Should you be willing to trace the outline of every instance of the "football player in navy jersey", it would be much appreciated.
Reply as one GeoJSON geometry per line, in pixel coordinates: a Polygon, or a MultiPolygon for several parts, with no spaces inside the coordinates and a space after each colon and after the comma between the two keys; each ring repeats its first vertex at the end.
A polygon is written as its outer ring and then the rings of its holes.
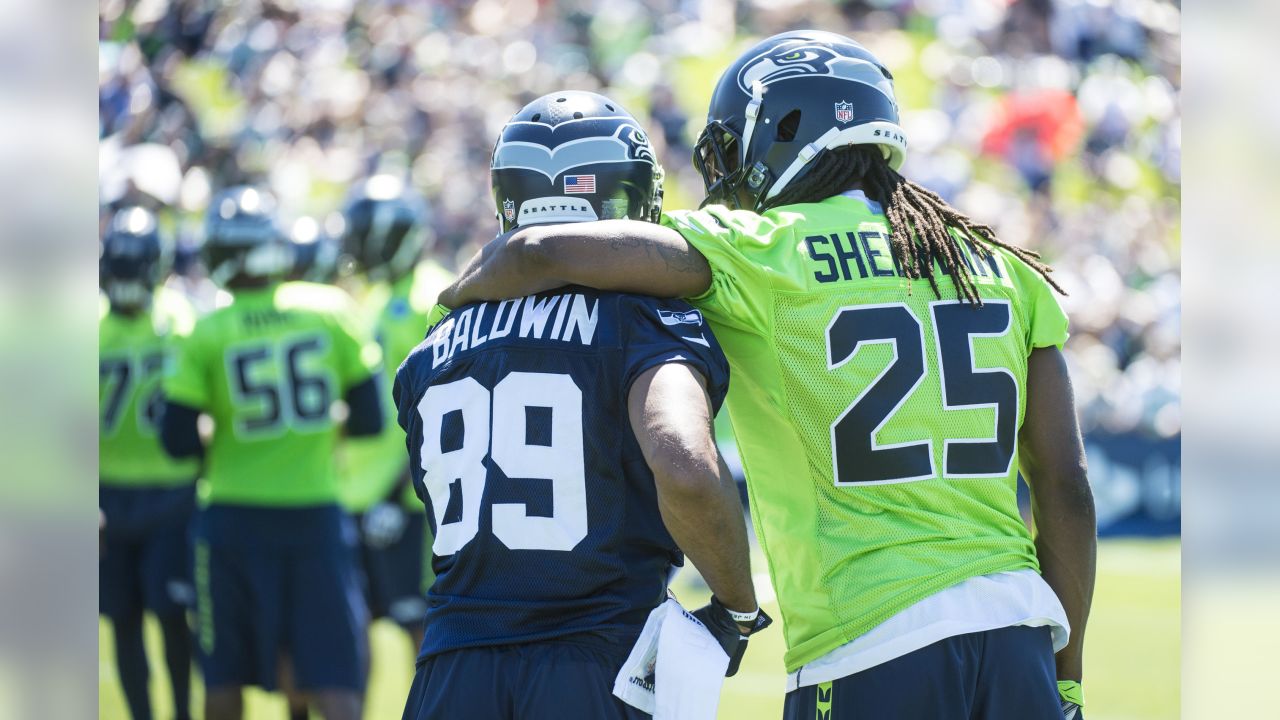
{"type": "MultiPolygon", "coordinates": [[[[717,453],[711,424],[728,388],[728,363],[698,311],[679,301],[567,287],[534,296],[433,311],[434,326],[399,368],[393,389],[400,423],[407,433],[413,480],[434,532],[432,585],[417,673],[404,715],[407,720],[443,718],[622,718],[646,716],[611,695],[613,681],[651,611],[665,599],[670,570],[689,555],[714,592],[711,604],[695,612],[730,656],[729,675],[735,672],[748,635],[768,624],[752,590],[744,517],[734,482],[717,453]]],[[[533,101],[510,120],[495,147],[492,168],[494,198],[503,232],[520,225],[614,218],[656,221],[661,205],[661,170],[638,122],[610,99],[587,92],[560,92],[533,101]]]]}

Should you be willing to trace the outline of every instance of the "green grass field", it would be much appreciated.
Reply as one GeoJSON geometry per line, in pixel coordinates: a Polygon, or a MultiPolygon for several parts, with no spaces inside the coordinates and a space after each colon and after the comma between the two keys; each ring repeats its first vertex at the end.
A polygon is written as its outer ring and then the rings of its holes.
{"type": "MultiPolygon", "coordinates": [[[[1180,716],[1180,543],[1176,540],[1110,540],[1100,544],[1098,584],[1088,634],[1085,684],[1089,720],[1163,720],[1180,716]]],[[[766,632],[753,639],[741,672],[726,682],[719,717],[736,720],[780,718],[785,680],[781,659],[783,648],[781,632],[766,632]]],[[[364,717],[379,720],[399,718],[411,679],[413,653],[408,639],[393,626],[379,622],[372,629],[374,663],[364,717]]],[[[110,626],[99,623],[99,717],[108,720],[127,720],[128,716],[115,674],[110,626]]],[[[147,628],[153,661],[152,690],[157,718],[171,717],[160,653],[158,628],[147,628]]],[[[247,720],[283,720],[287,715],[282,697],[250,690],[246,714],[247,720]]],[[[692,608],[707,596],[686,577],[677,583],[682,603],[692,608]]],[[[194,696],[198,707],[203,697],[197,680],[194,696]]],[[[776,615],[776,603],[767,603],[765,608],[776,615]]],[[[757,587],[767,587],[767,580],[760,578],[757,587]]]]}

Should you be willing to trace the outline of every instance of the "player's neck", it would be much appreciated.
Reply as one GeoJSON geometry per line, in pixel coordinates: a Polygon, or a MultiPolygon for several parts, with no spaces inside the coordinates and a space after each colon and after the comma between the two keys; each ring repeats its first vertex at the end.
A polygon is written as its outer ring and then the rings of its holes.
{"type": "Polygon", "coordinates": [[[147,310],[149,310],[149,306],[134,306],[112,305],[110,310],[113,314],[126,320],[133,321],[145,315],[147,310]]]}
{"type": "Polygon", "coordinates": [[[256,292],[268,289],[279,283],[278,279],[261,277],[247,277],[240,278],[233,282],[228,283],[226,289],[233,294],[248,293],[256,292]]]}

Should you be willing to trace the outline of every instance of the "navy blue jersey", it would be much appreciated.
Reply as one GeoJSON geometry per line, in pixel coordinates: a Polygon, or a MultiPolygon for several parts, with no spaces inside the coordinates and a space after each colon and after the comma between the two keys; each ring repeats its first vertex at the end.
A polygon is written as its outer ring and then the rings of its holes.
{"type": "Polygon", "coordinates": [[[705,376],[713,405],[718,409],[728,388],[728,363],[700,314],[684,302],[569,288],[510,301],[472,304],[453,311],[434,327],[398,370],[393,391],[400,423],[406,432],[414,484],[432,525],[434,582],[430,591],[422,658],[457,648],[526,642],[573,635],[623,646],[636,636],[649,612],[664,599],[668,571],[683,559],[659,515],[654,482],[630,427],[626,401],[632,382],[647,369],[668,362],[688,363],[705,376]]]}

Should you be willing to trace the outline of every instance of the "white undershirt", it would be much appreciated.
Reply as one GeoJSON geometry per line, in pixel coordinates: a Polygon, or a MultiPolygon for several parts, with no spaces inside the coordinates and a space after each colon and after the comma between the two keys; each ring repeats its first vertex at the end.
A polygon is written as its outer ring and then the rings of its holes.
{"type": "Polygon", "coordinates": [[[1051,627],[1054,653],[1066,645],[1069,635],[1069,625],[1060,602],[1052,590],[1036,571],[1023,569],[971,578],[928,597],[895,614],[863,635],[802,666],[799,670],[788,675],[787,691],[831,681],[865,670],[953,636],[1014,626],[1051,627]]]}

